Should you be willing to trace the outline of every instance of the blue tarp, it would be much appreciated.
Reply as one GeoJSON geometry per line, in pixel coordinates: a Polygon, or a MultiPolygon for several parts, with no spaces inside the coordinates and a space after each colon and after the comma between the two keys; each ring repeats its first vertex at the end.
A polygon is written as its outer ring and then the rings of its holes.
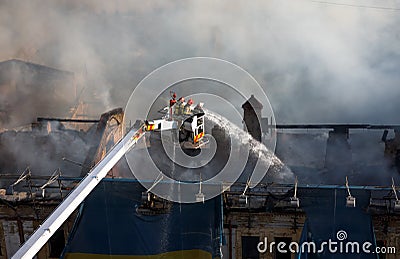
{"type": "Polygon", "coordinates": [[[109,255],[155,255],[173,251],[200,250],[209,253],[214,258],[219,256],[222,220],[221,197],[217,197],[204,203],[188,204],[180,204],[174,203],[169,213],[158,215],[145,215],[138,213],[137,209],[141,202],[141,194],[144,189],[139,183],[132,181],[123,181],[103,180],[87,198],[84,203],[78,219],[64,251],[66,255],[74,253],[109,255]]]}
{"type": "Polygon", "coordinates": [[[317,253],[305,251],[298,254],[297,259],[332,258],[338,259],[346,258],[350,259],[357,258],[378,258],[376,254],[371,252],[375,250],[376,244],[371,217],[367,210],[370,196],[370,192],[363,190],[353,190],[351,194],[356,198],[356,207],[346,207],[347,190],[343,189],[304,189],[299,191],[301,199],[301,207],[305,210],[307,218],[306,222],[304,226],[300,242],[300,245],[306,242],[314,242],[317,246],[317,253]],[[324,249],[320,249],[322,242],[328,242],[330,238],[332,242],[338,242],[332,245],[332,249],[337,248],[336,252],[332,253],[326,244],[324,249]],[[362,246],[366,241],[373,245],[367,249],[372,253],[364,253],[362,246]],[[350,242],[357,242],[359,245],[359,254],[356,248],[353,249],[351,245],[346,245],[350,242]],[[340,243],[342,243],[342,253],[340,250],[340,243]]]}

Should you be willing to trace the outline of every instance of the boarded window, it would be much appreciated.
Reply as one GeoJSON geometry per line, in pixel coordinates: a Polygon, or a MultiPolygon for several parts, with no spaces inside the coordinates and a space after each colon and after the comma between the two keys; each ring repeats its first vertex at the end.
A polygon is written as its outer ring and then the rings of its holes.
{"type": "Polygon", "coordinates": [[[257,246],[260,241],[258,236],[242,236],[242,259],[258,259],[260,258],[260,254],[257,249],[257,246]]]}

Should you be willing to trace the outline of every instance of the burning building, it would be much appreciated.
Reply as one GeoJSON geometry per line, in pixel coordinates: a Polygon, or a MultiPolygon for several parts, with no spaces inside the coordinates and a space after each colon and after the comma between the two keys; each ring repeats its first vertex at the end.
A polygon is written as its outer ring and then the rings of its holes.
{"type": "MultiPolygon", "coordinates": [[[[276,154],[298,178],[291,183],[279,183],[266,176],[257,187],[249,189],[245,178],[241,178],[222,194],[210,200],[193,204],[184,204],[169,202],[146,191],[129,171],[125,160],[121,160],[96,187],[78,208],[52,236],[39,252],[37,258],[147,258],[273,258],[278,259],[297,258],[377,258],[375,254],[335,254],[324,251],[319,254],[300,252],[296,255],[279,251],[276,246],[262,254],[257,250],[258,244],[266,238],[271,242],[289,244],[293,242],[303,243],[312,241],[318,244],[329,239],[335,239],[338,231],[345,231],[351,241],[370,242],[373,247],[390,247],[400,249],[399,229],[398,224],[400,217],[395,185],[400,183],[400,178],[394,164],[395,156],[388,156],[386,151],[393,142],[387,134],[382,138],[382,131],[398,129],[396,125],[277,125],[275,130],[266,123],[256,123],[261,115],[261,106],[253,95],[244,106],[244,122],[255,139],[266,142],[273,133],[277,136],[276,154]]],[[[115,145],[124,136],[123,109],[115,109],[101,115],[97,120],[71,118],[67,119],[40,118],[30,127],[11,129],[11,124],[2,124],[5,129],[0,135],[0,258],[9,258],[70,192],[115,145]]],[[[217,125],[210,131],[220,144],[213,166],[226,159],[225,153],[229,148],[229,132],[217,125]]],[[[139,144],[157,153],[157,139],[153,136],[139,144]]],[[[21,66],[20,61],[10,61],[6,67],[21,66]]],[[[66,113],[53,113],[52,117],[67,117],[66,113]]],[[[396,258],[396,254],[387,253],[384,258],[396,258]]],[[[6,106],[4,116],[12,113],[6,106]]],[[[18,123],[32,123],[30,118],[18,123]]],[[[4,80],[10,86],[12,80],[4,80]]],[[[74,79],[67,76],[67,82],[74,79]]]]}

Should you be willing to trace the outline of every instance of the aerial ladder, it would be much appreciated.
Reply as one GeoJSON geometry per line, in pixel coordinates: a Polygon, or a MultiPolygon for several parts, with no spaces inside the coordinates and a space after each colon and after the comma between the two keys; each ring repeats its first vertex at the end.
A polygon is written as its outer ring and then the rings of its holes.
{"type": "Polygon", "coordinates": [[[183,148],[197,149],[208,143],[204,136],[204,113],[201,108],[202,104],[195,107],[191,107],[190,99],[187,103],[182,101],[176,104],[174,103],[164,109],[166,114],[163,118],[151,121],[146,121],[140,124],[138,128],[130,130],[105,156],[99,163],[95,165],[85,178],[74,188],[64,200],[39,227],[19,249],[12,257],[12,259],[30,259],[34,257],[56,231],[68,218],[107,174],[128,151],[132,149],[145,134],[147,131],[156,131],[179,130],[179,139],[183,148]],[[181,108],[186,106],[186,112],[181,108]]]}

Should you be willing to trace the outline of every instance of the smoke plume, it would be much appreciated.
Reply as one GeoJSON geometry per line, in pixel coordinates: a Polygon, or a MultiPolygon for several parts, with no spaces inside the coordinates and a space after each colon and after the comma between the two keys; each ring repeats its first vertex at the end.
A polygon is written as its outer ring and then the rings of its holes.
{"type": "MultiPolygon", "coordinates": [[[[398,1],[364,1],[363,6],[384,6],[395,10],[326,4],[312,1],[224,1],[178,1],[168,2],[68,0],[61,1],[37,0],[27,2],[4,0],[0,2],[0,59],[16,57],[74,72],[84,78],[85,98],[99,97],[102,101],[99,113],[116,106],[124,106],[133,88],[147,74],[161,65],[177,59],[194,56],[209,56],[221,58],[236,63],[250,72],[262,85],[269,96],[278,122],[344,122],[399,123],[398,115],[400,91],[398,87],[400,76],[397,70],[400,64],[399,21],[398,1]]],[[[354,0],[345,4],[358,4],[354,0]]]]}

